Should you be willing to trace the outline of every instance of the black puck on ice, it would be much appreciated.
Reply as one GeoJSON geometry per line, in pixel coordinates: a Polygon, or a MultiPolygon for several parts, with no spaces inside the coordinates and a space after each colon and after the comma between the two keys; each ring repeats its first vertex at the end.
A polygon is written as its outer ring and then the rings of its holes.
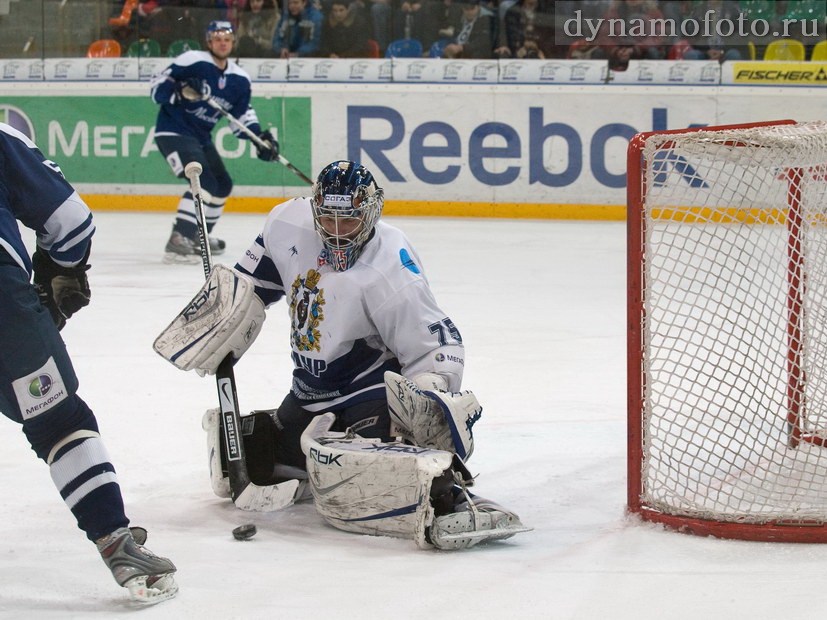
{"type": "Polygon", "coordinates": [[[255,524],[244,524],[233,529],[232,531],[233,537],[237,540],[247,540],[253,537],[257,533],[257,529],[255,524]]]}

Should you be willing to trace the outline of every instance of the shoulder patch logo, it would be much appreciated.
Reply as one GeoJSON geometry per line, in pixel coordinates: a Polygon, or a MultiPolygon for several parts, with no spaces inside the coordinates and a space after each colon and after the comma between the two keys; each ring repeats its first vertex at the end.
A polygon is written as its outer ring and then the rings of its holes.
{"type": "Polygon", "coordinates": [[[416,274],[421,273],[420,270],[405,248],[401,248],[399,254],[401,263],[403,268],[407,268],[412,272],[416,274]]]}

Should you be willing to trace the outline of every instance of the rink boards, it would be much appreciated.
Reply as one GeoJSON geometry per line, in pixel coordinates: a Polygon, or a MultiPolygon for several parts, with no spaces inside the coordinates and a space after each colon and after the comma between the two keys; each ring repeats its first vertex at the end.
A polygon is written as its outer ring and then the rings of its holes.
{"type": "MultiPolygon", "coordinates": [[[[711,80],[705,63],[672,63],[670,70],[681,82],[638,66],[622,77],[602,75],[591,63],[566,64],[552,72],[547,62],[509,71],[495,62],[459,65],[449,72],[448,63],[415,60],[390,66],[389,79],[381,79],[381,69],[391,61],[370,61],[358,80],[353,75],[355,61],[293,64],[292,78],[285,63],[266,61],[246,65],[254,81],[252,101],[263,124],[278,134],[284,156],[310,177],[330,161],[346,157],[367,164],[386,189],[388,214],[612,220],[625,218],[626,145],[636,132],[790,118],[801,121],[827,118],[824,89],[813,85],[777,87],[727,84],[719,69],[711,80]],[[560,74],[560,82],[541,78],[560,74]]],[[[55,159],[95,209],[173,210],[181,188],[155,147],[151,134],[157,112],[144,76],[111,78],[96,64],[98,78],[87,77],[89,60],[62,61],[67,67],[63,78],[22,79],[15,72],[0,96],[0,119],[31,135],[50,158],[55,159]]],[[[239,143],[222,120],[214,138],[236,185],[227,210],[262,213],[284,198],[307,193],[308,186],[282,166],[260,162],[247,141],[239,143]]],[[[46,61],[43,71],[56,71],[56,61],[46,61]]],[[[659,70],[667,65],[649,64],[659,70]]]]}

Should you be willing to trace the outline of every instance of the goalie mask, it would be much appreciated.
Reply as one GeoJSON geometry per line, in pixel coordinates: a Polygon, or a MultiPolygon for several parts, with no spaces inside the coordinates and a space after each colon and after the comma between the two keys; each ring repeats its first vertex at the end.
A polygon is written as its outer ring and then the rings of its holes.
{"type": "Polygon", "coordinates": [[[383,209],[384,194],[369,171],[358,163],[343,160],[331,163],[321,171],[313,188],[312,205],[315,229],[322,239],[325,249],[325,259],[337,271],[343,271],[353,266],[370,238],[383,209]]]}

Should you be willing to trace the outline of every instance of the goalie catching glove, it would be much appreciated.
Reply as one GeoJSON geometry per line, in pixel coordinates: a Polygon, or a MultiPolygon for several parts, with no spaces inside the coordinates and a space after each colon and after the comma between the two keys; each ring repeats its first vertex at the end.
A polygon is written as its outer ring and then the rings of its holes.
{"type": "Polygon", "coordinates": [[[256,144],[258,158],[264,161],[274,161],[278,159],[279,153],[279,144],[270,131],[269,130],[261,133],[259,136],[263,144],[256,144]]]}
{"type": "Polygon", "coordinates": [[[32,257],[33,270],[34,274],[33,281],[41,304],[48,309],[59,331],[65,326],[67,319],[89,303],[91,295],[86,272],[90,267],[87,263],[91,248],[90,244],[83,259],[76,265],[71,267],[65,267],[55,262],[47,252],[38,246],[32,257]]]}
{"type": "Polygon", "coordinates": [[[254,286],[250,278],[218,263],[213,269],[206,283],[193,299],[166,329],[158,336],[153,345],[154,350],[181,370],[195,370],[199,375],[214,374],[225,357],[230,354],[237,360],[248,349],[259,333],[265,318],[264,304],[254,291],[254,286]]]}

